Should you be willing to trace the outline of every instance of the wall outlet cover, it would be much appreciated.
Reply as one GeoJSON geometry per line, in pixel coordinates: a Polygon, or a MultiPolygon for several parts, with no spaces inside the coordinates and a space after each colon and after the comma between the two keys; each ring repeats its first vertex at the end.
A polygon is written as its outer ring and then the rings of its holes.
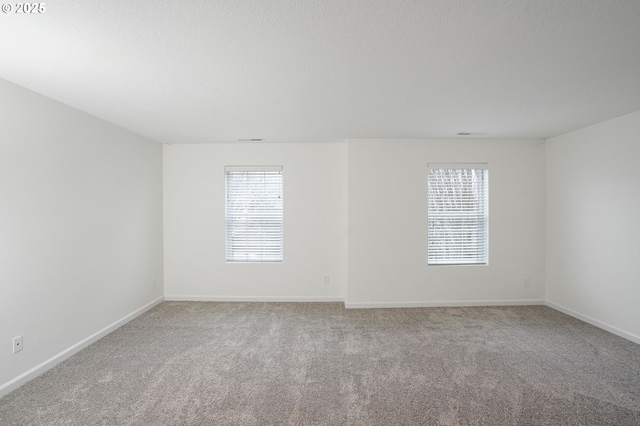
{"type": "Polygon", "coordinates": [[[14,354],[18,352],[22,351],[23,347],[23,336],[22,335],[15,337],[13,340],[13,352],[14,354]]]}

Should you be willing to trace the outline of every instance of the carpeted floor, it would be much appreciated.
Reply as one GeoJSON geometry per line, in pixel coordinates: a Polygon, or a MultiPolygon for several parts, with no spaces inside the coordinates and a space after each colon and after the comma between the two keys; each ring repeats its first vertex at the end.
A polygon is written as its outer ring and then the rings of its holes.
{"type": "Polygon", "coordinates": [[[5,425],[254,425],[296,424],[361,425],[640,425],[640,346],[542,306],[506,307],[381,309],[346,310],[339,303],[241,303],[165,302],[0,400],[0,424],[5,425]]]}

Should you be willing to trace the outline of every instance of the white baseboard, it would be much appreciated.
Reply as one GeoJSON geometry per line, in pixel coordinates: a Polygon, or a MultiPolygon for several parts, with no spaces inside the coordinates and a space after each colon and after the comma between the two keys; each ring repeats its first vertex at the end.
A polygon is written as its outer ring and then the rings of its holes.
{"type": "Polygon", "coordinates": [[[178,295],[165,295],[164,300],[167,301],[198,301],[221,302],[344,302],[343,298],[333,297],[291,297],[245,296],[212,296],[178,295]]]}
{"type": "Polygon", "coordinates": [[[57,365],[123,325],[145,312],[162,302],[164,298],[160,297],[136,310],[68,348],[31,369],[4,384],[0,385],[0,398],[6,395],[31,380],[57,365]]]}
{"type": "Polygon", "coordinates": [[[485,306],[509,306],[532,305],[543,305],[546,303],[541,299],[498,299],[496,300],[455,300],[433,301],[411,302],[346,302],[345,307],[349,309],[354,308],[399,308],[422,307],[462,307],[485,306]]]}
{"type": "Polygon", "coordinates": [[[420,302],[345,302],[342,298],[330,297],[277,297],[233,296],[206,296],[184,295],[165,295],[164,301],[199,301],[222,302],[339,302],[344,303],[346,308],[392,308],[415,307],[449,307],[482,306],[539,305],[545,305],[544,299],[509,299],[487,300],[456,300],[420,302]]]}
{"type": "Polygon", "coordinates": [[[559,311],[597,327],[616,335],[631,341],[640,345],[640,336],[631,333],[609,324],[578,312],[561,305],[546,300],[545,305],[559,311]]]}

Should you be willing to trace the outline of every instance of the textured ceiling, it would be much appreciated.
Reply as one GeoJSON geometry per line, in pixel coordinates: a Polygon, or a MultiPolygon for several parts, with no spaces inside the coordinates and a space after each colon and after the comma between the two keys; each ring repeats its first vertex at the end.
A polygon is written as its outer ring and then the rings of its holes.
{"type": "Polygon", "coordinates": [[[262,138],[275,141],[301,141],[366,137],[454,137],[459,132],[481,132],[486,137],[549,137],[640,109],[640,0],[203,0],[181,1],[137,0],[84,1],[46,0],[46,13],[38,15],[0,13],[0,77],[160,142],[179,143],[228,141],[243,138],[262,138]]]}

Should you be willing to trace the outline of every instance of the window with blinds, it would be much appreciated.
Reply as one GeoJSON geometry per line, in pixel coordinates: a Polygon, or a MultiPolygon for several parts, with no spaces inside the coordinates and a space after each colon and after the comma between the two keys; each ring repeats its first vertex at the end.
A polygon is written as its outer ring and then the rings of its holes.
{"type": "Polygon", "coordinates": [[[225,166],[226,204],[226,262],[281,262],[283,258],[283,166],[225,166]]]}
{"type": "Polygon", "coordinates": [[[428,265],[437,265],[488,264],[488,169],[487,164],[455,164],[429,163],[428,168],[428,265]]]}

